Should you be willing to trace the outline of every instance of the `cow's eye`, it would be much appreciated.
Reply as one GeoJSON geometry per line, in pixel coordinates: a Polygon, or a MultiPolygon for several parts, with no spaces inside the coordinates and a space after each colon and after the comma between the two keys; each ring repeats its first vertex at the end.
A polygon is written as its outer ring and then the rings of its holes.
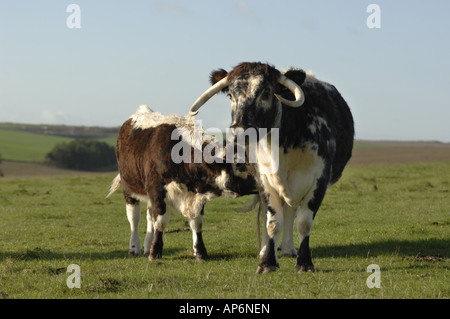
{"type": "Polygon", "coordinates": [[[270,96],[270,92],[268,90],[264,90],[260,97],[261,97],[262,100],[268,100],[270,96]]]}
{"type": "Polygon", "coordinates": [[[234,101],[234,96],[233,98],[232,94],[228,93],[227,95],[230,100],[233,101],[234,101]]]}

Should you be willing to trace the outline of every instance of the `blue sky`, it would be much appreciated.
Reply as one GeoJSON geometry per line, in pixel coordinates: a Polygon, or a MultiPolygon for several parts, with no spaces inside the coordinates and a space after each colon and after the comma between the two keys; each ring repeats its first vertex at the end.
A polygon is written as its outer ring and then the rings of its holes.
{"type": "MultiPolygon", "coordinates": [[[[450,0],[412,1],[364,1],[360,0],[272,1],[199,1],[102,1],[62,0],[14,1],[0,0],[0,122],[119,126],[135,111],[139,104],[147,104],[154,110],[169,114],[174,113],[186,114],[190,106],[209,85],[209,72],[218,68],[229,70],[242,61],[263,61],[282,69],[293,66],[313,71],[318,78],[334,84],[345,98],[353,112],[357,139],[414,140],[437,140],[450,143],[450,79],[450,18],[450,0]],[[67,28],[67,5],[77,3],[81,10],[80,29],[67,28]],[[378,4],[381,10],[381,28],[368,29],[366,21],[370,14],[366,10],[371,3],[378,4]]],[[[217,95],[198,113],[204,128],[215,127],[223,129],[230,124],[230,103],[224,95],[217,95]]]]}

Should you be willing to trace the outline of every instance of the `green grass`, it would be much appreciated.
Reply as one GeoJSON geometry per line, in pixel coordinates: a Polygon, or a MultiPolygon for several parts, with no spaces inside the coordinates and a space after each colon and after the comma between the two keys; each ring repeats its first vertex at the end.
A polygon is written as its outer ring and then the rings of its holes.
{"type": "MultiPolygon", "coordinates": [[[[59,136],[26,132],[21,131],[5,130],[0,129],[0,154],[3,160],[8,160],[26,162],[43,162],[47,153],[51,151],[56,144],[64,142],[69,142],[74,140],[74,138],[59,136]]],[[[115,135],[110,137],[101,138],[97,139],[110,145],[115,147],[117,138],[115,135]]]]}
{"type": "Polygon", "coordinates": [[[360,142],[356,141],[354,144],[354,149],[361,149],[372,148],[376,148],[377,146],[375,145],[362,142],[360,142]]]}
{"type": "MultiPolygon", "coordinates": [[[[258,263],[254,213],[238,213],[233,210],[243,205],[249,197],[233,200],[220,198],[207,203],[204,221],[204,238],[211,260],[198,262],[193,259],[191,234],[187,231],[166,233],[163,260],[149,262],[145,257],[127,258],[129,230],[123,199],[119,191],[109,199],[104,198],[114,174],[94,174],[82,177],[73,176],[32,179],[0,179],[0,297],[9,298],[307,298],[449,298],[450,206],[449,186],[450,163],[439,163],[380,165],[347,168],[341,180],[329,190],[315,221],[310,242],[316,272],[299,274],[294,271],[295,259],[280,257],[280,267],[276,272],[265,275],[255,275],[258,263]],[[81,289],[68,289],[66,269],[69,264],[78,264],[81,269],[81,289]],[[369,274],[365,269],[371,264],[378,264],[381,269],[381,288],[369,289],[365,282],[369,274]]],[[[172,213],[168,229],[187,228],[184,217],[172,213]]],[[[142,242],[145,230],[145,216],[143,210],[140,231],[142,242]]]]}
{"type": "Polygon", "coordinates": [[[3,159],[8,160],[28,162],[41,162],[45,160],[45,155],[58,143],[70,141],[74,139],[64,137],[15,131],[0,130],[0,153],[3,159]]]}

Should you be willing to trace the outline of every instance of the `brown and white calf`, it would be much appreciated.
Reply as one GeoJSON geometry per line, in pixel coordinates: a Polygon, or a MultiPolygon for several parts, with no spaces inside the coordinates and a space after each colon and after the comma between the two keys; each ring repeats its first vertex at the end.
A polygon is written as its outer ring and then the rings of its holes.
{"type": "Polygon", "coordinates": [[[129,255],[141,255],[141,247],[138,231],[138,226],[140,219],[140,201],[147,201],[147,230],[144,243],[144,254],[149,254],[149,259],[161,258],[163,249],[163,233],[169,221],[168,204],[189,219],[189,224],[192,230],[194,255],[198,260],[208,257],[202,238],[202,221],[204,206],[207,201],[219,196],[236,197],[257,192],[255,180],[243,165],[225,162],[212,151],[218,142],[202,130],[197,131],[192,117],[175,115],[166,116],[158,112],[153,112],[147,105],[141,105],[136,112],[122,126],[118,135],[116,151],[119,173],[112,183],[108,197],[121,186],[126,203],[126,211],[131,229],[129,248],[129,255]],[[201,134],[201,143],[195,140],[195,134],[201,134]],[[200,151],[201,156],[196,158],[200,151]]]}

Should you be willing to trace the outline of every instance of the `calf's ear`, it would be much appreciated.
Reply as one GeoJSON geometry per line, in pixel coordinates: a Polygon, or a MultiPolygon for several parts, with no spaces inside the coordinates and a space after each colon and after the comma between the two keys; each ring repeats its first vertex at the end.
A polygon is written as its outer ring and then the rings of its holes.
{"type": "MultiPolygon", "coordinates": [[[[223,69],[219,69],[214,71],[210,73],[210,82],[212,86],[224,78],[228,75],[228,72],[223,69]]],[[[227,87],[221,90],[225,93],[228,91],[228,87],[227,87]]]]}

